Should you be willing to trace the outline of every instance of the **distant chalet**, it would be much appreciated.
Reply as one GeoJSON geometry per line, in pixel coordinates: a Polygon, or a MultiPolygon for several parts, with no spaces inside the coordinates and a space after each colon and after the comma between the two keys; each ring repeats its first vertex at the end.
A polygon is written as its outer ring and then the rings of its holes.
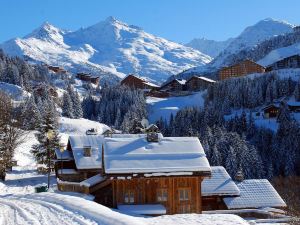
{"type": "Polygon", "coordinates": [[[129,87],[132,88],[146,90],[150,91],[151,90],[158,90],[159,86],[148,81],[144,79],[139,77],[132,74],[131,74],[127,76],[121,81],[121,85],[124,85],[129,87]]]}
{"type": "Polygon", "coordinates": [[[58,66],[47,66],[49,70],[55,73],[64,74],[68,73],[67,72],[65,69],[58,66]]]}
{"type": "Polygon", "coordinates": [[[292,55],[294,56],[287,57],[280,60],[270,65],[266,68],[266,71],[279,70],[279,69],[296,68],[300,68],[300,55],[292,55]]]}
{"type": "Polygon", "coordinates": [[[186,85],[186,90],[191,91],[201,91],[207,89],[207,88],[215,83],[215,81],[211,79],[201,76],[193,76],[188,80],[187,81],[185,85],[186,85]]]}
{"type": "Polygon", "coordinates": [[[92,75],[89,73],[77,73],[76,77],[81,80],[83,81],[90,82],[96,85],[98,85],[100,80],[99,76],[92,75]]]}
{"type": "Polygon", "coordinates": [[[185,86],[186,80],[182,79],[176,79],[172,80],[168,82],[167,82],[160,87],[160,91],[171,92],[180,92],[185,90],[185,86]]]}
{"type": "Polygon", "coordinates": [[[264,73],[266,68],[250,60],[246,60],[242,62],[231,66],[222,68],[219,72],[219,78],[220,80],[224,80],[229,78],[247,76],[245,75],[256,73],[264,73]]]}

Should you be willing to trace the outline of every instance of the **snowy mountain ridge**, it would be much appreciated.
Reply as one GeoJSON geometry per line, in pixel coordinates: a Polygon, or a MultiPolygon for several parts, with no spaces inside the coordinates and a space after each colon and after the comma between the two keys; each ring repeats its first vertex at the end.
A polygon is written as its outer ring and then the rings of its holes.
{"type": "Polygon", "coordinates": [[[226,48],[216,57],[209,63],[203,66],[196,67],[188,70],[183,74],[198,73],[204,73],[218,70],[221,67],[230,65],[232,63],[230,59],[236,54],[242,51],[247,51],[255,47],[259,44],[265,41],[275,37],[281,35],[293,32],[293,29],[295,26],[285,21],[282,21],[270,18],[265,19],[260,21],[253,25],[248,27],[237,37],[233,39],[230,43],[227,48],[226,48]]]}
{"type": "Polygon", "coordinates": [[[135,73],[157,82],[161,82],[167,79],[171,75],[176,74],[191,67],[203,65],[211,61],[210,57],[196,50],[168,40],[147,33],[137,26],[129,25],[109,16],[106,20],[86,28],[82,28],[74,32],[70,31],[62,30],[46,22],[41,26],[23,38],[12,39],[0,45],[1,48],[8,54],[14,56],[25,56],[35,61],[46,63],[50,65],[58,65],[64,67],[72,72],[91,72],[96,74],[100,74],[101,78],[109,80],[123,78],[126,74],[135,73]]]}
{"type": "Polygon", "coordinates": [[[221,41],[209,40],[205,38],[194,38],[194,39],[189,42],[190,43],[185,44],[186,46],[191,47],[203,53],[208,55],[213,58],[214,58],[220,54],[224,49],[228,47],[228,46],[234,39],[235,38],[230,38],[224,41],[221,41]]]}

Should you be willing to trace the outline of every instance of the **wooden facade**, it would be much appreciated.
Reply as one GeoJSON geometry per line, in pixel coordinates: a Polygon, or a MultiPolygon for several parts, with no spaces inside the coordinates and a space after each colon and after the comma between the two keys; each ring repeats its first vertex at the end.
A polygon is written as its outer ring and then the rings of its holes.
{"type": "Polygon", "coordinates": [[[92,84],[98,85],[100,80],[99,76],[94,76],[90,74],[82,73],[77,73],[76,77],[79,79],[84,81],[94,83],[92,84]]]}
{"type": "Polygon", "coordinates": [[[242,62],[234,65],[232,66],[222,68],[219,72],[219,79],[222,80],[229,79],[227,78],[239,77],[254,73],[264,73],[266,68],[250,60],[246,60],[242,62]]]}
{"type": "Polygon", "coordinates": [[[185,90],[185,82],[186,81],[182,80],[175,79],[171,81],[166,83],[165,84],[161,86],[160,90],[162,91],[173,92],[180,92],[185,90]]]}
{"type": "MultiPolygon", "coordinates": [[[[112,180],[112,194],[108,190],[107,194],[112,196],[112,204],[116,209],[118,205],[131,204],[160,204],[164,205],[167,211],[167,214],[188,213],[201,213],[202,209],[201,194],[201,183],[203,179],[201,176],[189,176],[185,177],[174,176],[164,177],[146,178],[142,177],[129,179],[116,179],[112,180]]],[[[105,199],[105,196],[101,197],[105,199]]]]}
{"type": "Polygon", "coordinates": [[[292,68],[300,68],[300,56],[298,55],[292,55],[294,56],[287,57],[274,63],[270,65],[266,68],[266,71],[279,70],[279,69],[292,68]]]}
{"type": "Polygon", "coordinates": [[[192,76],[186,83],[186,90],[189,91],[198,91],[207,89],[209,86],[214,84],[214,81],[200,77],[196,76],[192,76]]]}
{"type": "Polygon", "coordinates": [[[264,117],[267,118],[276,118],[279,112],[279,106],[274,105],[270,105],[268,106],[263,109],[264,113],[264,117]]]}
{"type": "Polygon", "coordinates": [[[123,85],[127,86],[131,88],[138,89],[142,89],[157,90],[158,88],[157,86],[148,82],[143,79],[136,76],[130,74],[121,81],[121,85],[123,85]]]}

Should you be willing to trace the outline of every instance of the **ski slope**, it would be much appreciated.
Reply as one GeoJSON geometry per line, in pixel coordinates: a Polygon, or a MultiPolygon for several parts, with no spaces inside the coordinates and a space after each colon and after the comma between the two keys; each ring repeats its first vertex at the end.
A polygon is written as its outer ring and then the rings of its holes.
{"type": "Polygon", "coordinates": [[[204,103],[204,100],[203,95],[205,95],[206,91],[202,92],[196,92],[192,95],[176,97],[162,98],[148,97],[147,99],[147,103],[149,108],[148,113],[149,111],[149,120],[151,123],[155,123],[157,121],[161,118],[166,119],[168,122],[172,113],[174,117],[178,111],[186,107],[203,107],[204,103]]]}

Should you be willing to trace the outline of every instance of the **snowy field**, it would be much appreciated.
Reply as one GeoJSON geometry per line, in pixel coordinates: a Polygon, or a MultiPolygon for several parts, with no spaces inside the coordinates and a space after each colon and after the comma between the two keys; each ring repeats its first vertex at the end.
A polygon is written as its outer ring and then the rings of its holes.
{"type": "Polygon", "coordinates": [[[171,115],[171,114],[176,115],[177,111],[178,111],[183,108],[188,107],[202,107],[204,104],[204,100],[203,95],[207,92],[197,92],[191,95],[178,97],[162,98],[148,97],[147,99],[147,103],[149,107],[149,122],[152,123],[156,122],[158,120],[162,117],[163,119],[167,119],[168,122],[171,115]]]}

